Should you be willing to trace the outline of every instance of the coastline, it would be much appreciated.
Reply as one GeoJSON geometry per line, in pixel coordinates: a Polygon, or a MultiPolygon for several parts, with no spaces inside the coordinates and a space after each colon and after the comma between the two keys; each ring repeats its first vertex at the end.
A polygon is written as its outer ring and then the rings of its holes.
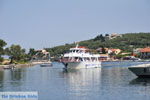
{"type": "MultiPolygon", "coordinates": [[[[40,61],[34,62],[36,61],[32,62],[31,62],[23,64],[12,64],[4,65],[0,65],[0,71],[7,69],[21,68],[26,67],[32,67],[32,66],[45,63],[45,62],[40,61]]],[[[150,62],[150,60],[142,60],[138,61],[134,60],[136,61],[132,60],[106,60],[101,62],[124,62],[128,61],[135,62],[150,62]]]]}
{"type": "Polygon", "coordinates": [[[30,67],[35,66],[33,65],[43,64],[45,62],[29,62],[31,63],[21,64],[14,64],[4,65],[0,65],[0,71],[4,70],[5,69],[10,69],[17,68],[30,67]]]}

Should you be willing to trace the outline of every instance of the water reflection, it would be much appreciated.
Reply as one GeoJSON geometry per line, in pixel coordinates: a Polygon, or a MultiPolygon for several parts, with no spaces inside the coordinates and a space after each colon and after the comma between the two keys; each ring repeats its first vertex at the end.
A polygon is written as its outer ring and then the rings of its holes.
{"type": "Polygon", "coordinates": [[[23,77],[24,79],[25,73],[24,74],[22,73],[26,70],[20,69],[16,69],[18,70],[14,70],[10,71],[11,80],[16,81],[18,81],[22,79],[23,77]]]}
{"type": "Polygon", "coordinates": [[[23,68],[21,69],[20,67],[19,69],[11,70],[5,70],[4,73],[4,80],[8,81],[7,80],[15,81],[19,81],[24,78],[25,74],[24,71],[25,73],[25,69],[23,68]]]}
{"type": "MultiPolygon", "coordinates": [[[[139,78],[135,79],[136,77],[133,73],[129,71],[127,67],[122,67],[118,65],[120,67],[114,66],[106,67],[104,66],[101,68],[86,69],[72,70],[62,71],[63,65],[59,64],[60,63],[56,63],[50,68],[43,67],[43,68],[38,65],[35,66],[30,68],[24,68],[13,70],[5,70],[1,72],[0,73],[0,91],[38,91],[39,95],[39,100],[71,100],[143,100],[149,100],[150,96],[150,79],[145,78],[143,79],[139,78]]],[[[116,63],[112,62],[116,65],[118,64],[116,61],[116,63]]],[[[107,65],[112,63],[108,62],[107,65]]]]}
{"type": "Polygon", "coordinates": [[[17,87],[22,85],[23,83],[23,81],[25,77],[26,76],[24,72],[25,72],[25,69],[21,68],[23,69],[8,70],[5,70],[0,72],[0,90],[4,90],[3,91],[8,89],[12,89],[12,91],[14,87],[17,87]]]}
{"type": "Polygon", "coordinates": [[[72,83],[74,85],[78,85],[78,83],[82,82],[84,87],[85,84],[85,86],[91,83],[88,82],[99,82],[99,81],[101,78],[101,68],[95,68],[93,69],[87,69],[73,70],[74,69],[71,70],[63,71],[63,76],[67,78],[69,83],[72,83]]]}
{"type": "Polygon", "coordinates": [[[4,72],[3,71],[0,71],[0,88],[4,87],[3,86],[3,84],[4,72]]]}
{"type": "Polygon", "coordinates": [[[93,90],[97,91],[99,90],[98,86],[100,86],[101,82],[101,68],[95,68],[93,69],[87,69],[73,70],[69,70],[65,71],[62,73],[65,79],[66,77],[67,81],[67,82],[69,86],[69,93],[72,94],[73,94],[80,97],[81,96],[85,96],[89,94],[91,94],[89,93],[93,90]]]}
{"type": "Polygon", "coordinates": [[[138,78],[134,79],[129,83],[132,85],[137,85],[150,86],[150,78],[143,78],[138,77],[138,78]]]}

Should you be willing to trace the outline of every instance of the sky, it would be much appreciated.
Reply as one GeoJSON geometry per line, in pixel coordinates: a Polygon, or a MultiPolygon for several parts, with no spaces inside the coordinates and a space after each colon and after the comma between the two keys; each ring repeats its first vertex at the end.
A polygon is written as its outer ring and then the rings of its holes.
{"type": "Polygon", "coordinates": [[[100,34],[118,33],[139,32],[150,32],[150,0],[0,0],[0,39],[4,40],[9,44],[6,46],[10,46],[12,44],[18,44],[27,49],[32,48],[39,49],[61,45],[67,43],[71,43],[79,41],[93,38],[100,34]]]}

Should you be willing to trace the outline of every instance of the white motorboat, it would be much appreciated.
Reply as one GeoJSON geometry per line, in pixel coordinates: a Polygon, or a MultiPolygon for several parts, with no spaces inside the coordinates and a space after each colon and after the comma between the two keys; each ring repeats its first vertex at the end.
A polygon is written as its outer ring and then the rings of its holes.
{"type": "Polygon", "coordinates": [[[39,65],[42,67],[51,67],[52,65],[52,63],[50,59],[50,53],[48,56],[48,61],[44,62],[41,64],[39,65]]]}
{"type": "Polygon", "coordinates": [[[42,67],[51,67],[52,66],[52,62],[46,62],[42,64],[39,65],[42,67]]]}
{"type": "Polygon", "coordinates": [[[139,65],[128,67],[129,70],[133,72],[133,73],[139,77],[150,77],[150,64],[141,64],[139,65]]]}
{"type": "Polygon", "coordinates": [[[78,43],[77,46],[73,48],[70,48],[70,49],[69,53],[65,53],[62,59],[61,60],[61,61],[65,66],[66,69],[71,68],[75,69],[84,68],[90,68],[101,67],[100,54],[91,54],[87,48],[82,46],[78,46],[78,43]]]}

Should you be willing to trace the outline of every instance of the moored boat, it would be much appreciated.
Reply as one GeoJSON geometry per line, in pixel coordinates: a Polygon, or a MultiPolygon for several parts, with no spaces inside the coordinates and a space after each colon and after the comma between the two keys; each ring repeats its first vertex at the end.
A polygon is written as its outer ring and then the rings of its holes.
{"type": "Polygon", "coordinates": [[[3,69],[13,69],[17,67],[13,64],[9,65],[7,65],[3,66],[3,69]]]}
{"type": "Polygon", "coordinates": [[[42,67],[51,67],[52,65],[52,63],[51,62],[47,62],[39,65],[42,67]]]}
{"type": "Polygon", "coordinates": [[[51,67],[52,65],[52,63],[50,59],[50,54],[48,54],[48,61],[44,62],[41,64],[39,65],[42,67],[51,67]]]}
{"type": "Polygon", "coordinates": [[[70,48],[70,49],[69,53],[65,53],[62,59],[61,60],[61,61],[65,66],[66,69],[70,68],[72,69],[87,68],[92,68],[101,67],[100,54],[91,54],[87,48],[82,46],[78,46],[78,43],[77,46],[73,48],[70,48]]]}
{"type": "Polygon", "coordinates": [[[150,64],[142,64],[140,65],[132,66],[128,68],[129,70],[139,77],[150,77],[150,64]]]}

